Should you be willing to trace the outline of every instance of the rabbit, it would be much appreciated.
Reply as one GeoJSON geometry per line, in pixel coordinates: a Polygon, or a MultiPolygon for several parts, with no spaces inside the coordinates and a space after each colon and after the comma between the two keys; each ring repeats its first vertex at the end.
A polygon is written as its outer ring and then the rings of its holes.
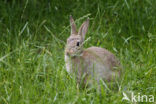
{"type": "Polygon", "coordinates": [[[93,79],[97,81],[99,84],[100,79],[104,80],[108,81],[108,82],[116,79],[116,77],[120,77],[120,70],[118,70],[118,67],[120,67],[120,63],[118,59],[110,52],[107,50],[103,48],[93,46],[86,49],[83,48],[83,44],[85,40],[85,36],[87,32],[89,24],[89,18],[83,23],[79,29],[79,30],[77,33],[76,26],[76,25],[71,15],[70,17],[71,33],[68,39],[67,38],[67,43],[65,47],[65,63],[67,72],[71,73],[75,73],[76,71],[76,75],[78,83],[81,82],[83,76],[85,85],[88,81],[91,84],[93,84],[93,79]]]}

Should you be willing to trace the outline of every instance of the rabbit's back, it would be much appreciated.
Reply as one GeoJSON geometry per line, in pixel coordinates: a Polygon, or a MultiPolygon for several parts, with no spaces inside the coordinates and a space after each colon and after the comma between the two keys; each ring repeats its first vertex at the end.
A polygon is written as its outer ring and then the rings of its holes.
{"type": "Polygon", "coordinates": [[[86,72],[89,72],[93,77],[95,73],[96,77],[97,75],[97,80],[101,79],[102,77],[102,79],[111,80],[112,77],[116,75],[117,75],[118,77],[119,73],[117,69],[114,69],[120,66],[120,63],[112,53],[107,50],[103,48],[97,47],[91,47],[89,48],[88,48],[83,51],[83,55],[82,58],[86,67],[85,68],[86,72]],[[93,70],[95,71],[92,71],[93,70]]]}
{"type": "Polygon", "coordinates": [[[86,48],[88,49],[84,50],[83,55],[83,57],[90,58],[92,58],[97,61],[108,66],[110,66],[108,67],[112,70],[113,67],[121,65],[120,64],[120,63],[118,59],[110,52],[107,50],[103,48],[97,47],[89,47],[91,48],[86,48]]]}

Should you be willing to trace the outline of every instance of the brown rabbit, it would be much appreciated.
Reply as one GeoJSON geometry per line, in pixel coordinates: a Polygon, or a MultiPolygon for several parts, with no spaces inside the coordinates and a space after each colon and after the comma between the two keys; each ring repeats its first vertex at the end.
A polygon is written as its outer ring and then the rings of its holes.
{"type": "Polygon", "coordinates": [[[68,72],[72,73],[77,72],[76,74],[78,79],[78,82],[82,80],[83,75],[85,75],[84,82],[89,82],[91,85],[94,78],[98,83],[100,80],[101,79],[109,81],[113,80],[120,76],[120,70],[118,70],[118,68],[120,65],[120,63],[112,53],[107,50],[103,48],[97,47],[93,47],[95,46],[85,49],[83,49],[83,44],[85,39],[85,35],[88,29],[89,21],[89,19],[86,20],[81,26],[78,32],[78,34],[76,30],[76,25],[71,15],[70,20],[71,30],[71,34],[69,38],[68,37],[67,42],[65,50],[65,58],[66,68],[68,72]]]}

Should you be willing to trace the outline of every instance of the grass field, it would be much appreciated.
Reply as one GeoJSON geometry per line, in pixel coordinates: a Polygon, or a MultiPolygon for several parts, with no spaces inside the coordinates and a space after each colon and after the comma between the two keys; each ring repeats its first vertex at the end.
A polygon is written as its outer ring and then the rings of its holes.
{"type": "Polygon", "coordinates": [[[135,94],[146,95],[151,95],[155,96],[155,103],[156,101],[156,0],[79,0],[22,0],[1,0],[0,3],[0,104],[74,104],[128,104],[134,102],[128,101],[122,101],[123,96],[123,92],[128,96],[129,92],[134,92],[135,94]],[[73,15],[78,26],[88,17],[90,18],[90,24],[87,36],[92,38],[85,44],[85,48],[92,46],[97,46],[105,48],[109,50],[117,56],[121,62],[124,70],[124,74],[121,80],[120,89],[117,91],[108,90],[104,88],[101,94],[94,91],[87,92],[87,88],[81,90],[77,87],[75,79],[68,74],[65,69],[64,54],[64,49],[66,40],[70,33],[69,20],[69,15],[73,15]]]}

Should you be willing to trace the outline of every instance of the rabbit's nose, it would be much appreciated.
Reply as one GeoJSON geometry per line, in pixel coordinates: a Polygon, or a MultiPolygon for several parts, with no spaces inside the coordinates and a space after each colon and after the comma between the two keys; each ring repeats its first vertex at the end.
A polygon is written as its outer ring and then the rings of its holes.
{"type": "Polygon", "coordinates": [[[69,50],[68,52],[67,50],[67,55],[69,55],[73,53],[73,50],[69,50]]]}
{"type": "Polygon", "coordinates": [[[73,50],[69,50],[69,54],[72,54],[74,51],[73,50]]]}

